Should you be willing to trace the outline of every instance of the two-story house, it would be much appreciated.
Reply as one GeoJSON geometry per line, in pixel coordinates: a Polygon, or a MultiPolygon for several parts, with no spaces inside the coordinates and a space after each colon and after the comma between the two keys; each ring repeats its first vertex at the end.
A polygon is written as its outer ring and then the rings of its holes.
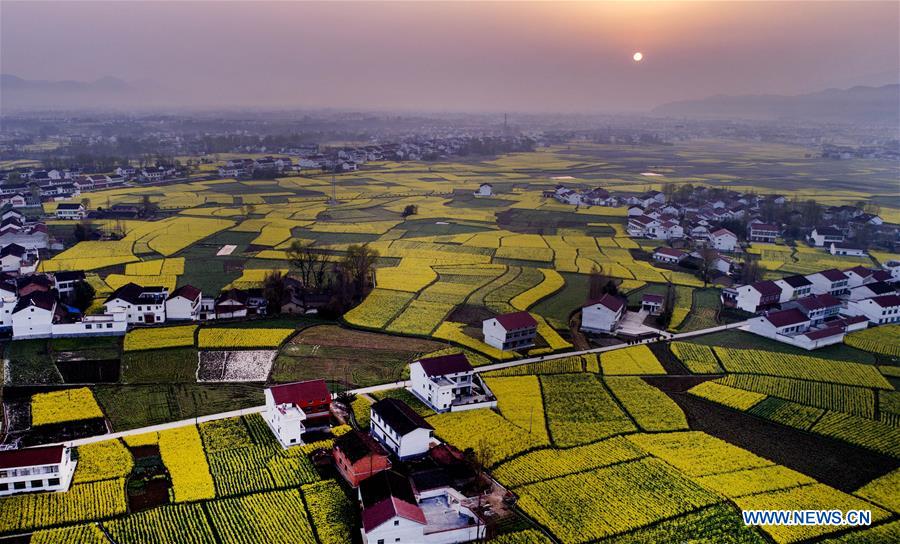
{"type": "Polygon", "coordinates": [[[166,300],[165,305],[167,319],[174,320],[188,320],[195,321],[199,319],[201,307],[202,294],[201,290],[190,285],[184,285],[175,289],[166,300]]]}
{"type": "Polygon", "coordinates": [[[856,301],[849,301],[846,312],[850,315],[856,316],[861,315],[866,317],[870,323],[877,325],[895,323],[900,322],[900,295],[894,294],[889,294],[856,301]]]}
{"type": "Polygon", "coordinates": [[[597,333],[613,333],[617,328],[626,310],[625,300],[610,294],[605,294],[598,299],[587,302],[582,308],[581,330],[586,332],[597,333]]]}
{"type": "Polygon", "coordinates": [[[779,226],[766,223],[753,223],[748,228],[748,238],[750,242],[770,243],[774,243],[780,232],[779,226]]]}
{"type": "Polygon", "coordinates": [[[355,488],[364,480],[378,473],[391,468],[391,462],[387,451],[374,439],[369,435],[355,430],[346,433],[335,439],[332,451],[332,456],[336,469],[350,486],[355,488]]]}
{"type": "Polygon", "coordinates": [[[165,302],[168,296],[168,289],[161,286],[141,286],[134,283],[128,283],[119,288],[109,296],[104,304],[106,311],[110,313],[120,311],[125,312],[127,323],[153,324],[166,322],[165,302]]]}
{"type": "Polygon", "coordinates": [[[733,252],[737,245],[738,239],[736,235],[727,229],[721,228],[709,234],[709,242],[712,247],[720,251],[733,252]]]}
{"type": "Polygon", "coordinates": [[[757,313],[771,308],[777,305],[781,297],[781,288],[773,281],[769,280],[765,280],[729,289],[723,289],[722,294],[723,303],[727,306],[734,307],[750,313],[757,313]]]}
{"type": "Polygon", "coordinates": [[[802,312],[810,321],[812,326],[817,326],[827,319],[838,315],[842,307],[840,301],[832,295],[824,294],[822,295],[812,295],[785,303],[783,306],[786,309],[795,308],[802,312]]]}
{"type": "Polygon", "coordinates": [[[496,406],[496,399],[481,378],[475,374],[474,369],[462,353],[420,359],[410,364],[411,392],[437,412],[453,411],[496,406]]]}
{"type": "Polygon", "coordinates": [[[487,344],[504,351],[510,351],[534,346],[537,328],[537,321],[526,311],[499,315],[494,318],[483,320],[483,330],[484,340],[487,344]]]}
{"type": "Polygon", "coordinates": [[[812,282],[802,275],[792,275],[774,281],[781,290],[779,301],[782,304],[788,301],[805,297],[810,295],[812,290],[812,282]]]}
{"type": "Polygon", "coordinates": [[[272,386],[265,390],[265,408],[262,414],[273,433],[284,448],[303,443],[302,435],[310,429],[328,427],[330,423],[330,406],[332,398],[324,380],[312,380],[272,386]]]}
{"type": "Polygon", "coordinates": [[[826,270],[807,275],[807,279],[812,283],[812,294],[830,294],[834,296],[840,296],[846,294],[848,290],[849,279],[846,274],[836,269],[826,270]]]}
{"type": "Polygon", "coordinates": [[[65,491],[69,488],[77,463],[72,454],[72,449],[61,445],[5,450],[0,450],[0,497],[14,494],[30,492],[65,491]]]}
{"type": "Polygon", "coordinates": [[[398,399],[390,398],[384,398],[374,403],[370,408],[370,432],[373,438],[385,447],[391,453],[401,459],[406,459],[420,456],[427,453],[432,444],[434,428],[427,421],[414,411],[404,402],[398,399]]]}

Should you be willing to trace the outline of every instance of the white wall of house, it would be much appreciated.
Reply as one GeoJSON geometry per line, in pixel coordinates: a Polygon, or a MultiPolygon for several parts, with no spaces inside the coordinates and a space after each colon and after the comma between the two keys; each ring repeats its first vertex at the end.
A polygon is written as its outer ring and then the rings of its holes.
{"type": "Polygon", "coordinates": [[[733,252],[735,249],[737,242],[736,236],[729,234],[722,235],[716,235],[710,237],[712,247],[720,251],[733,252]]]}
{"type": "Polygon", "coordinates": [[[20,309],[18,312],[13,313],[11,319],[14,338],[28,338],[49,337],[52,333],[52,323],[53,311],[33,306],[20,309]]]}
{"type": "Polygon", "coordinates": [[[424,533],[425,525],[405,518],[400,516],[394,516],[379,526],[374,528],[367,533],[364,528],[361,529],[363,542],[365,544],[392,544],[396,543],[423,544],[431,541],[426,539],[424,533]]]}
{"type": "Polygon", "coordinates": [[[811,290],[812,294],[824,294],[841,295],[848,287],[848,279],[840,280],[833,282],[819,273],[814,273],[805,277],[813,284],[811,290]]]}
{"type": "Polygon", "coordinates": [[[581,330],[590,332],[607,333],[614,332],[624,312],[624,306],[616,313],[600,303],[582,308],[582,317],[581,330]]]}
{"type": "Polygon", "coordinates": [[[418,428],[402,436],[385,422],[374,410],[370,410],[370,434],[396,456],[402,459],[422,455],[428,452],[433,438],[433,431],[425,428],[418,428]]]}
{"type": "Polygon", "coordinates": [[[155,304],[146,303],[136,304],[132,304],[128,302],[117,298],[104,303],[107,313],[113,313],[119,311],[125,311],[127,322],[133,324],[145,324],[164,323],[166,320],[165,303],[155,304]]]}
{"type": "Polygon", "coordinates": [[[181,296],[177,296],[166,300],[165,307],[166,319],[177,320],[198,320],[200,309],[200,298],[194,301],[181,296]]]}
{"type": "Polygon", "coordinates": [[[782,303],[804,297],[810,295],[811,291],[811,286],[809,285],[802,286],[796,289],[782,279],[775,280],[775,282],[781,289],[781,294],[779,300],[780,303],[782,303]]]}
{"type": "Polygon", "coordinates": [[[65,448],[60,462],[56,464],[14,468],[0,471],[0,496],[5,496],[22,493],[33,492],[64,491],[69,488],[78,461],[72,458],[71,449],[65,448]]]}
{"type": "Polygon", "coordinates": [[[876,325],[894,323],[900,322],[900,306],[894,306],[882,307],[872,299],[865,299],[857,301],[850,301],[847,303],[846,314],[855,316],[860,315],[865,316],[871,323],[876,325]]]}
{"type": "Polygon", "coordinates": [[[305,413],[300,408],[286,404],[276,404],[270,390],[265,390],[266,407],[262,414],[263,418],[267,423],[275,436],[283,447],[287,448],[294,445],[303,444],[302,436],[305,431],[305,413]]]}

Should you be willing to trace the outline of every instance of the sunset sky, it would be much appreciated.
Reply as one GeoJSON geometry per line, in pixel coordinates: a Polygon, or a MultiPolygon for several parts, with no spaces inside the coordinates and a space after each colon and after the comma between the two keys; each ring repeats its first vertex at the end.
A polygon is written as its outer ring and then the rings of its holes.
{"type": "Polygon", "coordinates": [[[153,83],[166,104],[193,106],[289,106],[451,111],[569,111],[601,112],[645,110],[664,102],[720,94],[799,93],[857,85],[878,85],[897,82],[900,63],[900,2],[731,2],[427,3],[106,2],[14,2],[3,0],[0,6],[0,71],[28,79],[91,80],[106,76],[153,83]],[[631,60],[637,50],[645,54],[642,63],[631,60]]]}

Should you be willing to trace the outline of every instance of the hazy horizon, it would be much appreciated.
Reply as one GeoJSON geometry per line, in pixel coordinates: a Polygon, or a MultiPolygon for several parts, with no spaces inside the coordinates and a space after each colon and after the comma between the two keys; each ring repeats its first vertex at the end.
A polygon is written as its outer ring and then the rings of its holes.
{"type": "Polygon", "coordinates": [[[457,3],[114,2],[0,2],[0,71],[27,79],[92,81],[109,75],[141,86],[140,101],[148,107],[183,107],[324,108],[404,111],[641,112],[667,102],[719,95],[774,94],[793,95],[833,88],[898,83],[900,60],[900,4],[893,2],[785,2],[457,3]],[[631,59],[637,50],[645,56],[640,64],[631,59]]]}

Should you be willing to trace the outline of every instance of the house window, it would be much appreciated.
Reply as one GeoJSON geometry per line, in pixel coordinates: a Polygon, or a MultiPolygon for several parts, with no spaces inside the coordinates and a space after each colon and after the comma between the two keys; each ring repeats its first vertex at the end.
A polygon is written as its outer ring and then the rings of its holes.
{"type": "Polygon", "coordinates": [[[38,488],[43,487],[44,482],[42,481],[44,480],[34,480],[32,481],[31,482],[31,487],[34,488],[38,488]]]}
{"type": "Polygon", "coordinates": [[[394,520],[394,526],[399,526],[399,520],[394,520]]]}
{"type": "Polygon", "coordinates": [[[26,488],[26,483],[24,482],[14,482],[13,486],[15,490],[21,490],[26,488]]]}
{"type": "Polygon", "coordinates": [[[56,486],[60,484],[60,479],[58,478],[52,478],[48,480],[48,485],[52,486],[56,486]]]}

